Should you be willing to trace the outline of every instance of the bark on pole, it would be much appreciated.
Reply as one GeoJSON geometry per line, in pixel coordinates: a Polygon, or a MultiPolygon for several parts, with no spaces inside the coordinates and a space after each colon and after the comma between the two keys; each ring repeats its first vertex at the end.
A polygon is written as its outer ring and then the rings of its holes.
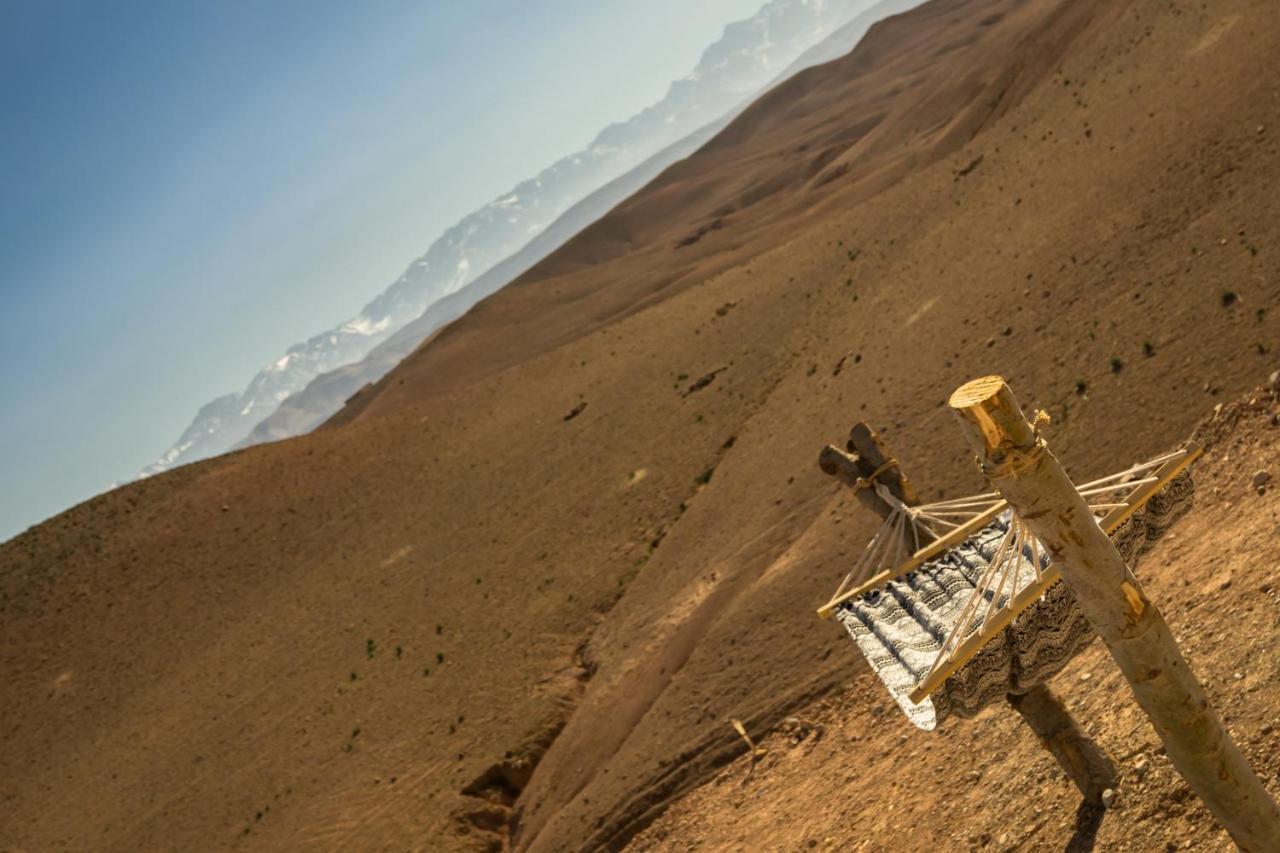
{"type": "Polygon", "coordinates": [[[950,400],[987,476],[1049,552],[1081,608],[1107,646],[1159,736],[1172,763],[1241,848],[1258,853],[1280,852],[1280,809],[1230,737],[1180,651],[1163,616],[1144,594],[1142,588],[1056,459],[1025,418],[1013,394],[1000,376],[989,376],[971,381],[955,391],[950,400]]]}

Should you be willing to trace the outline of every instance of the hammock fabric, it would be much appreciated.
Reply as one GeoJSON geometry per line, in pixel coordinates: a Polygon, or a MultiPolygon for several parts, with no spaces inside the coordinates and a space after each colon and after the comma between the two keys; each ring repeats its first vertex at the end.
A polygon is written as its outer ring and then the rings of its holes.
{"type": "MultiPolygon", "coordinates": [[[[1065,584],[1059,581],[918,705],[908,695],[924,680],[1009,527],[1011,516],[1007,511],[966,540],[904,576],[840,605],[834,612],[901,709],[916,727],[931,731],[950,715],[968,718],[1010,694],[1019,695],[1054,675],[1093,639],[1094,633],[1065,584]]],[[[1191,506],[1194,490],[1189,471],[1174,477],[1110,536],[1130,566],[1191,506]]]]}

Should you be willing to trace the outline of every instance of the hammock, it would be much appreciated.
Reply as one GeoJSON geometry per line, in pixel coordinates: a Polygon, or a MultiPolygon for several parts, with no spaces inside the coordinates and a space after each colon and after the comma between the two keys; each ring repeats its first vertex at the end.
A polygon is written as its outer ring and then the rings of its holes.
{"type": "MultiPolygon", "coordinates": [[[[1046,550],[1007,504],[995,493],[907,507],[879,483],[872,483],[892,510],[834,596],[818,613],[835,616],[844,626],[901,709],[916,726],[930,731],[951,714],[967,718],[1009,694],[1021,694],[1057,673],[1094,635],[1046,550]]],[[[1195,444],[1077,488],[1130,565],[1190,506],[1194,488],[1186,468],[1201,451],[1195,444]]]]}

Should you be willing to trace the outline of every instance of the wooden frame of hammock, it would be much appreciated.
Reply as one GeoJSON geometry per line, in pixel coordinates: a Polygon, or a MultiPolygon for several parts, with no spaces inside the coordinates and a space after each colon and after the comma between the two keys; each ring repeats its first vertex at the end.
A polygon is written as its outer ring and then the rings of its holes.
{"type": "MultiPolygon", "coordinates": [[[[922,548],[901,564],[878,572],[854,588],[834,596],[816,611],[821,618],[829,618],[840,604],[865,594],[918,568],[924,563],[963,541],[987,525],[1009,507],[1006,502],[1000,501],[922,548]]],[[[1198,444],[1190,441],[1183,449],[1185,453],[1168,461],[1156,471],[1157,482],[1149,484],[1133,494],[1124,507],[1115,508],[1099,522],[1109,534],[1138,509],[1171,478],[1186,468],[1202,451],[1198,444]]],[[[1033,595],[1022,606],[1022,610],[1036,599],[1033,595]]],[[[1051,585],[1051,580],[1044,587],[1051,585]]]]}
{"type": "MultiPolygon", "coordinates": [[[[944,649],[926,677],[909,695],[912,702],[918,704],[940,686],[948,677],[959,669],[1060,579],[1060,571],[1051,563],[1042,574],[1016,593],[1007,606],[993,614],[992,618],[948,653],[944,649]]],[[[915,552],[908,560],[891,568],[880,571],[854,588],[833,597],[817,611],[820,618],[829,618],[840,604],[865,594],[920,567],[924,563],[967,539],[1008,509],[1008,503],[1002,500],[915,552]]],[[[1196,442],[1189,442],[1181,452],[1165,461],[1153,474],[1153,481],[1141,486],[1124,501],[1122,506],[1113,507],[1097,524],[1108,534],[1113,532],[1171,480],[1189,466],[1203,451],[1196,442]]]]}
{"type": "MultiPolygon", "coordinates": [[[[928,675],[908,696],[916,705],[939,687],[948,677],[962,667],[1018,616],[1042,596],[1062,576],[1056,564],[1051,563],[1037,580],[1031,582],[1016,594],[1008,605],[993,616],[989,623],[959,644],[951,653],[948,662],[940,667],[935,665],[928,675]]],[[[1182,454],[1168,460],[1155,471],[1154,481],[1141,487],[1125,501],[1125,506],[1113,508],[1097,523],[1109,535],[1149,501],[1155,494],[1199,457],[1204,449],[1193,441],[1184,446],[1182,454]]],[[[1008,505],[1001,504],[1001,512],[1008,505]]]]}

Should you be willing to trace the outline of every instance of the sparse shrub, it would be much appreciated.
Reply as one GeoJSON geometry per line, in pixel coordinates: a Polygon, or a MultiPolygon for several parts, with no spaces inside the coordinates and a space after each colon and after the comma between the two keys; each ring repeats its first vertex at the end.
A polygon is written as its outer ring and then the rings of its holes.
{"type": "Polygon", "coordinates": [[[436,659],[438,664],[443,664],[445,657],[443,652],[437,652],[436,659]]]}
{"type": "Polygon", "coordinates": [[[375,654],[376,644],[373,639],[366,639],[366,651],[367,659],[373,659],[375,654]]]}
{"type": "Polygon", "coordinates": [[[1086,381],[1082,379],[1078,379],[1075,384],[1075,388],[1076,394],[1082,396],[1087,393],[1087,385],[1086,381]]]}
{"type": "Polygon", "coordinates": [[[1234,291],[1226,288],[1220,295],[1220,300],[1223,307],[1229,307],[1235,304],[1238,300],[1238,294],[1234,291]]]}
{"type": "Polygon", "coordinates": [[[1256,320],[1260,323],[1264,321],[1267,309],[1264,307],[1260,307],[1255,310],[1255,314],[1256,320]]]}
{"type": "Polygon", "coordinates": [[[714,464],[706,469],[695,478],[695,482],[700,485],[706,485],[711,479],[715,469],[714,464]]]}
{"type": "Polygon", "coordinates": [[[1112,356],[1109,361],[1110,370],[1114,373],[1120,373],[1124,366],[1124,362],[1118,357],[1112,356]]]}
{"type": "Polygon", "coordinates": [[[1142,347],[1143,354],[1147,357],[1152,357],[1155,353],[1155,348],[1152,342],[1148,340],[1143,342],[1142,347]]]}
{"type": "Polygon", "coordinates": [[[349,680],[352,682],[356,681],[358,678],[357,672],[353,671],[350,673],[349,680]]]}
{"type": "Polygon", "coordinates": [[[394,649],[395,657],[399,660],[402,656],[403,651],[401,645],[396,645],[394,649]]]}

